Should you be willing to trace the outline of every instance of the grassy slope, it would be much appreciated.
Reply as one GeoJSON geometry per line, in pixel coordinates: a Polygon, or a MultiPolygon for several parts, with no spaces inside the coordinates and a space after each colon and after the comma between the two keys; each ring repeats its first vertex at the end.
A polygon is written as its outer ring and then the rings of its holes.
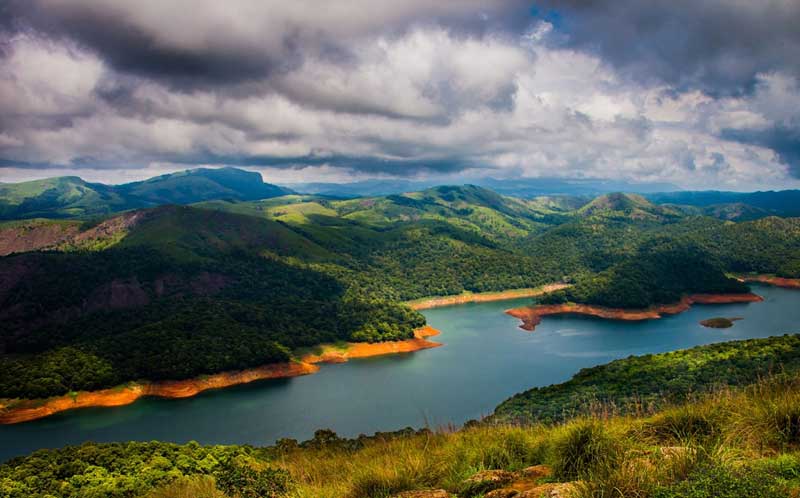
{"type": "Polygon", "coordinates": [[[592,368],[583,369],[570,380],[564,383],[530,390],[516,395],[500,404],[490,419],[497,422],[549,422],[562,420],[595,408],[622,413],[628,413],[650,409],[684,399],[692,393],[710,391],[722,385],[737,386],[755,382],[759,377],[780,371],[793,375],[800,373],[800,335],[788,335],[778,337],[721,343],[661,354],[630,357],[592,368]]]}
{"type": "MultiPolygon", "coordinates": [[[[225,497],[215,486],[226,488],[232,470],[229,462],[266,472],[255,479],[279,489],[289,475],[287,490],[259,496],[379,498],[414,489],[442,488],[460,497],[479,496],[465,479],[486,468],[514,471],[533,465],[547,465],[554,473],[544,481],[578,482],[571,487],[574,498],[605,496],[635,496],[643,498],[713,497],[736,498],[745,496],[774,497],[787,496],[800,485],[800,381],[796,375],[783,375],[761,379],[738,389],[719,388],[694,397],[659,407],[658,412],[642,411],[637,416],[620,416],[607,411],[578,412],[577,417],[557,425],[470,424],[460,431],[408,431],[344,440],[329,431],[318,431],[314,439],[300,444],[288,439],[271,448],[221,447],[156,443],[91,444],[59,450],[43,450],[0,466],[0,493],[10,497],[83,496],[174,498],[189,496],[225,497]]],[[[625,363],[654,382],[676,372],[706,369],[709,364],[725,360],[743,371],[769,352],[782,351],[776,358],[788,358],[787,351],[800,352],[797,336],[743,341],[612,363],[607,367],[617,370],[625,363]]],[[[603,372],[595,370],[578,375],[602,377],[603,372]]]]}

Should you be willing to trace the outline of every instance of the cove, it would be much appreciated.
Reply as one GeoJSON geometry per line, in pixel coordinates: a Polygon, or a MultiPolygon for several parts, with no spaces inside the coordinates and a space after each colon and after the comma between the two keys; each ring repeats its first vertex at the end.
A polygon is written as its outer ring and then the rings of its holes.
{"type": "Polygon", "coordinates": [[[567,380],[580,369],[630,355],[661,352],[715,342],[800,332],[800,291],[753,284],[753,291],[764,297],[764,302],[718,305],[698,305],[681,314],[640,322],[625,322],[570,315],[545,317],[532,333],[519,329],[520,320],[505,314],[504,310],[529,304],[529,299],[466,304],[423,311],[431,325],[443,332],[436,339],[445,346],[413,353],[354,360],[342,364],[322,365],[320,372],[310,376],[264,381],[205,393],[186,399],[145,398],[125,407],[80,409],[21,424],[0,426],[0,461],[35,450],[91,441],[161,440],[179,442],[194,440],[206,444],[271,444],[280,437],[308,439],[317,428],[330,428],[344,436],[393,430],[408,426],[445,426],[490,414],[496,405],[516,392],[567,380]],[[744,318],[728,329],[709,329],[698,324],[701,320],[719,316],[744,318]]]}

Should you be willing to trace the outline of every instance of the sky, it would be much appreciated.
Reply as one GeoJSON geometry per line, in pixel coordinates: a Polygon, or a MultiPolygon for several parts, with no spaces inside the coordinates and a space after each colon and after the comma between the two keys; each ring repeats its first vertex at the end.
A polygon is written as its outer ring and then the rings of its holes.
{"type": "Polygon", "coordinates": [[[640,182],[667,182],[689,189],[747,190],[800,187],[800,0],[494,0],[345,0],[324,2],[305,0],[0,0],[0,183],[76,174],[88,180],[120,183],[199,166],[236,166],[258,171],[270,182],[353,181],[368,178],[501,178],[535,177],[602,178],[640,182]]]}

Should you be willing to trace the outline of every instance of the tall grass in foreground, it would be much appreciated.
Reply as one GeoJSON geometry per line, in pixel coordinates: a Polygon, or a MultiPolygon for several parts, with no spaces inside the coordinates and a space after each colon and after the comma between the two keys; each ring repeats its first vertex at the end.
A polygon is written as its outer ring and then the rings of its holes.
{"type": "MultiPolygon", "coordinates": [[[[295,484],[289,496],[296,498],[383,498],[407,490],[442,487],[457,496],[466,496],[468,488],[464,481],[478,471],[490,469],[516,470],[543,463],[553,468],[552,480],[576,482],[573,493],[576,498],[619,498],[623,497],[660,498],[718,498],[800,496],[800,378],[774,377],[740,390],[721,389],[693,402],[675,406],[646,417],[578,418],[556,426],[532,426],[524,427],[477,424],[458,431],[447,430],[367,442],[359,449],[348,449],[347,445],[329,444],[314,448],[292,448],[274,451],[272,465],[288,470],[295,484]]],[[[182,498],[177,487],[174,495],[165,490],[151,498],[182,498]]]]}

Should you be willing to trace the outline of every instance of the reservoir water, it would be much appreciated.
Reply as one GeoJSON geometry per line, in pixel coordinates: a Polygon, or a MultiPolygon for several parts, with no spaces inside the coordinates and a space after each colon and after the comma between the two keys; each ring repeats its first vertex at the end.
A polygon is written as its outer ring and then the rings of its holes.
{"type": "Polygon", "coordinates": [[[765,298],[765,302],[721,305],[698,305],[681,314],[644,322],[623,322],[573,316],[547,316],[532,334],[518,328],[519,320],[502,313],[505,309],[529,303],[527,299],[455,306],[424,311],[429,323],[443,333],[434,339],[445,346],[403,355],[393,355],[322,366],[317,374],[302,377],[266,381],[203,393],[188,399],[145,398],[125,407],[74,410],[36,421],[0,427],[0,461],[35,450],[93,441],[158,440],[181,442],[193,440],[206,444],[271,444],[279,438],[309,439],[317,428],[331,428],[344,437],[412,427],[456,425],[492,412],[495,406],[513,394],[534,387],[565,381],[580,369],[631,355],[662,352],[715,342],[800,332],[800,291],[753,284],[753,290],[765,298]],[[713,329],[701,327],[698,321],[716,316],[744,318],[729,329],[713,329]]]}

